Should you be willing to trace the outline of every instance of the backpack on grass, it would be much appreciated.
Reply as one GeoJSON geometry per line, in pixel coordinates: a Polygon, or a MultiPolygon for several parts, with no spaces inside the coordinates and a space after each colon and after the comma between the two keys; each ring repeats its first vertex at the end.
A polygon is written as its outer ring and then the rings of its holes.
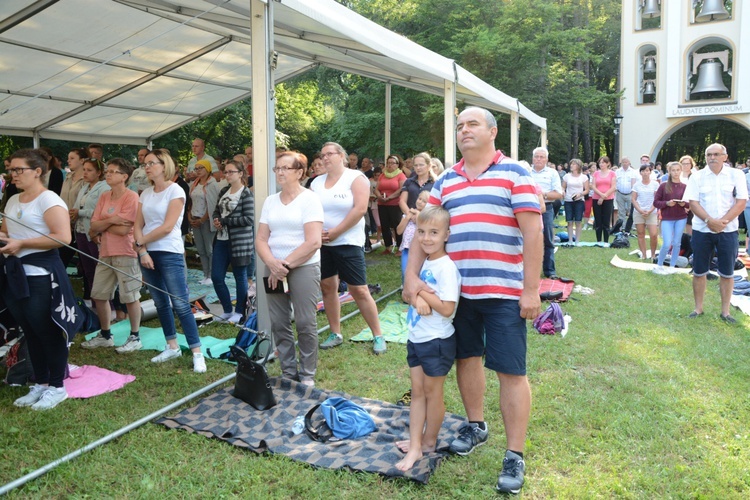
{"type": "MultiPolygon", "coordinates": [[[[238,332],[235,341],[233,345],[243,350],[251,360],[260,360],[260,354],[257,348],[259,342],[259,338],[257,333],[257,310],[249,315],[242,328],[238,332]]],[[[226,360],[235,362],[236,360],[231,349],[228,351],[217,356],[212,355],[210,348],[205,351],[209,358],[226,360]]]]}

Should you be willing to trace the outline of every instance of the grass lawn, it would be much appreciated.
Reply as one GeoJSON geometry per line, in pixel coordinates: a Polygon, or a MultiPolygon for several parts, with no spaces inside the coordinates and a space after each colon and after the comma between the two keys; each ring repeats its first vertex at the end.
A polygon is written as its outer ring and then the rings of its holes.
{"type": "MultiPolygon", "coordinates": [[[[693,305],[690,277],[681,275],[658,276],[651,273],[618,269],[608,264],[614,254],[628,260],[628,249],[574,248],[557,251],[557,273],[596,291],[590,296],[576,295],[562,307],[573,319],[567,337],[528,334],[528,370],[533,393],[533,406],[526,448],[527,480],[522,495],[532,498],[628,497],[632,498],[695,497],[746,498],[750,495],[750,402],[746,396],[750,384],[748,319],[735,309],[738,324],[730,327],[719,320],[718,282],[708,283],[705,316],[688,320],[693,305]]],[[[489,444],[467,457],[451,457],[442,464],[426,486],[364,473],[320,470],[277,456],[255,455],[221,442],[149,424],[59,467],[8,495],[12,498],[88,497],[143,498],[195,497],[346,498],[418,498],[491,497],[504,454],[505,440],[497,402],[498,381],[487,371],[486,414],[491,431],[489,444]]],[[[207,374],[194,374],[189,356],[157,366],[149,362],[153,351],[121,355],[109,351],[80,349],[80,336],[71,351],[71,363],[92,364],[137,376],[137,380],[118,391],[88,400],[68,400],[51,412],[39,413],[14,407],[11,402],[27,389],[4,387],[0,391],[0,484],[7,483],[128,424],[232,372],[232,365],[209,360],[207,374]]],[[[345,342],[341,347],[320,353],[317,386],[394,402],[409,385],[404,346],[391,344],[386,355],[373,356],[370,344],[345,342]]],[[[368,256],[369,282],[379,282],[387,293],[400,285],[398,258],[374,254],[368,256]]],[[[446,381],[447,411],[464,414],[453,370],[446,381]]],[[[209,325],[200,334],[233,338],[234,328],[209,325]]],[[[344,324],[345,339],[366,326],[359,315],[344,324]]],[[[280,374],[277,362],[269,366],[272,375],[280,374]]],[[[319,326],[325,325],[325,315],[319,315],[319,326]]]]}

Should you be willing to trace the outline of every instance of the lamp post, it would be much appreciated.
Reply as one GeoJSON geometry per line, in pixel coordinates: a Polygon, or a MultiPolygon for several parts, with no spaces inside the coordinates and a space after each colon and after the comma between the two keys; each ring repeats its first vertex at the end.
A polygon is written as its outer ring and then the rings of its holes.
{"type": "Polygon", "coordinates": [[[613,117],[614,127],[614,144],[613,165],[618,165],[619,163],[620,137],[619,139],[620,126],[624,117],[618,113],[613,117]]]}

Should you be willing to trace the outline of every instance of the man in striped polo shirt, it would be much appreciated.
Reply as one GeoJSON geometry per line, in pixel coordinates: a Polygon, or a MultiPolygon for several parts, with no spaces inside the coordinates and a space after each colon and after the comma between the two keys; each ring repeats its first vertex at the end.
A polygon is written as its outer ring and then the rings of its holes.
{"type": "MultiPolygon", "coordinates": [[[[450,446],[454,453],[465,455],[488,440],[488,431],[483,412],[483,402],[486,384],[482,361],[485,355],[485,366],[496,372],[500,383],[500,407],[506,434],[507,449],[497,487],[498,491],[517,493],[522,488],[525,466],[523,453],[531,405],[531,392],[526,373],[526,320],[532,320],[542,312],[538,291],[543,252],[543,238],[539,202],[534,181],[525,169],[515,163],[501,162],[506,157],[493,146],[497,131],[496,121],[488,110],[470,106],[458,116],[456,130],[458,147],[464,157],[460,162],[444,172],[434,185],[429,203],[445,207],[451,214],[450,234],[445,248],[462,275],[461,295],[454,321],[457,338],[457,379],[468,420],[450,446]]],[[[411,304],[420,290],[431,290],[417,277],[426,255],[418,246],[410,250],[403,296],[411,304]]]]}

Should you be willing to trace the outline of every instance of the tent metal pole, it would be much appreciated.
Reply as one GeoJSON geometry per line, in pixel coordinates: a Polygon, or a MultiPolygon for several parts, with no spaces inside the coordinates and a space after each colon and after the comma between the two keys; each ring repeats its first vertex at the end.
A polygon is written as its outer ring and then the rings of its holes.
{"type": "Polygon", "coordinates": [[[57,467],[78,457],[84,453],[90,451],[119,437],[184,404],[198,396],[204,394],[225,383],[230,381],[236,377],[236,373],[231,374],[196,391],[183,398],[148,415],[135,422],[125,426],[114,432],[66,455],[26,475],[0,487],[0,495],[4,495],[12,490],[21,486],[32,480],[37,478],[57,467]]]}
{"type": "Polygon", "coordinates": [[[384,155],[383,160],[386,161],[391,152],[391,127],[392,123],[391,116],[391,102],[392,88],[390,82],[386,82],[385,89],[385,107],[384,112],[385,116],[384,135],[384,155]]]}
{"type": "MultiPolygon", "coordinates": [[[[444,165],[446,169],[452,167],[456,162],[456,110],[456,82],[445,79],[444,83],[444,165]]],[[[455,69],[455,61],[454,63],[454,71],[455,69]]]]}
{"type": "MultiPolygon", "coordinates": [[[[375,300],[375,304],[376,303],[380,302],[389,297],[402,290],[402,288],[398,288],[375,300]]],[[[360,313],[359,307],[356,310],[340,318],[341,323],[342,322],[360,313]]],[[[318,335],[319,334],[326,331],[330,329],[330,325],[327,325],[317,330],[318,335]]]]}

